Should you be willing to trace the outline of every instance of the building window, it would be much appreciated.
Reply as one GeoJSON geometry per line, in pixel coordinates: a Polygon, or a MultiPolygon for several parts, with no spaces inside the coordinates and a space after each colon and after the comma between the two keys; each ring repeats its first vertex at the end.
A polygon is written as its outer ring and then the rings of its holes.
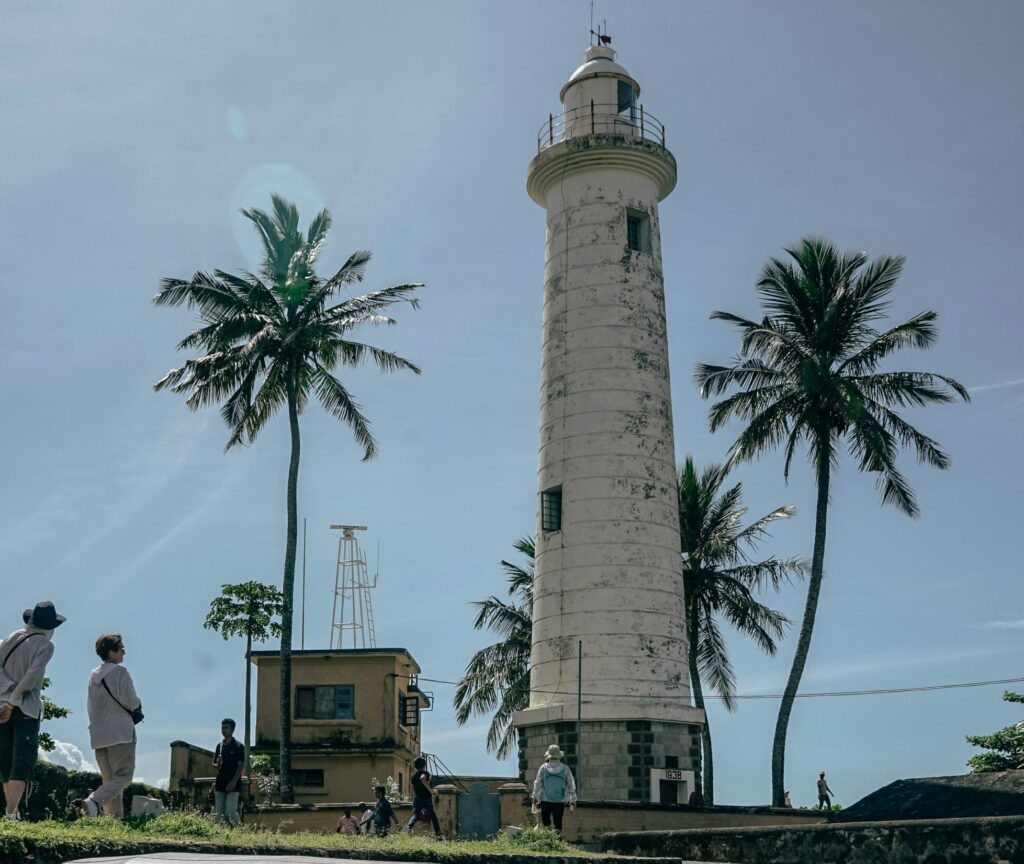
{"type": "Polygon", "coordinates": [[[334,685],[330,686],[296,686],[295,706],[295,719],[318,719],[322,720],[354,718],[354,685],[334,685]]]}
{"type": "Polygon", "coordinates": [[[635,123],[636,93],[635,89],[625,81],[619,80],[617,83],[617,113],[621,115],[628,114],[631,121],[635,123]]]}
{"type": "Polygon", "coordinates": [[[541,530],[546,533],[561,531],[562,501],[562,488],[559,486],[542,492],[541,499],[541,530]]]}
{"type": "Polygon", "coordinates": [[[419,726],[420,705],[418,697],[404,694],[399,694],[399,714],[401,726],[412,727],[419,726]]]}
{"type": "Polygon", "coordinates": [[[679,769],[679,760],[678,756],[668,756],[668,754],[665,758],[665,769],[679,769]]]}
{"type": "Polygon", "coordinates": [[[627,241],[627,248],[632,251],[647,253],[651,252],[650,235],[650,223],[648,215],[639,211],[627,210],[626,215],[627,241]]]}
{"type": "Polygon", "coordinates": [[[324,773],[323,769],[294,769],[293,767],[292,772],[293,785],[296,787],[305,787],[324,788],[324,773]]]}

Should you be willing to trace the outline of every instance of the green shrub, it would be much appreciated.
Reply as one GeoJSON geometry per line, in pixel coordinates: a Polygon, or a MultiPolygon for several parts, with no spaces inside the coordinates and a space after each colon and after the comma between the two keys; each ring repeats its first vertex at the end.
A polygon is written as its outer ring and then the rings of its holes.
{"type": "Polygon", "coordinates": [[[526,827],[521,832],[513,833],[500,833],[496,839],[496,846],[502,849],[507,849],[511,851],[558,852],[576,851],[557,832],[551,829],[536,827],[526,827]]]}
{"type": "Polygon", "coordinates": [[[224,829],[218,827],[207,817],[194,811],[168,811],[158,816],[132,820],[132,827],[144,832],[148,835],[177,838],[207,838],[224,833],[224,829]]]}

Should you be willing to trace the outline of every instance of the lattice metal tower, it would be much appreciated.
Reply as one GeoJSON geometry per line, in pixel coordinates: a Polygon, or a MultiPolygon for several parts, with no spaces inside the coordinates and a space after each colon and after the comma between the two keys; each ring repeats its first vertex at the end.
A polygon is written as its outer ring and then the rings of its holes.
{"type": "Polygon", "coordinates": [[[379,573],[375,573],[372,583],[369,579],[365,554],[360,547],[354,532],[367,530],[366,526],[332,524],[330,529],[342,531],[339,539],[330,644],[332,650],[345,648],[346,635],[351,633],[350,648],[376,648],[376,641],[371,591],[377,584],[379,573]]]}

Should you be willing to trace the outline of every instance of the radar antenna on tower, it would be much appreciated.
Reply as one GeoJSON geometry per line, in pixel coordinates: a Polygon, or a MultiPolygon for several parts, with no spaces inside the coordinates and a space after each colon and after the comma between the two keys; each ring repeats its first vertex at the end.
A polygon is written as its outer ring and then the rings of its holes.
{"type": "Polygon", "coordinates": [[[331,529],[342,531],[339,539],[330,644],[332,650],[345,648],[347,634],[351,634],[349,648],[376,648],[376,641],[371,592],[377,585],[379,577],[379,548],[377,570],[372,581],[369,580],[365,553],[361,549],[355,535],[355,531],[367,531],[367,526],[331,524],[331,529]]]}

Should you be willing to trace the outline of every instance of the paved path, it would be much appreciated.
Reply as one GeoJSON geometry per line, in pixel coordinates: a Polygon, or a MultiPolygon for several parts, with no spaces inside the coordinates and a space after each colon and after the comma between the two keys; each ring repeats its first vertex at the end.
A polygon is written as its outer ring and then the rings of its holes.
{"type": "MultiPolygon", "coordinates": [[[[218,862],[218,864],[325,864],[325,862],[344,862],[351,864],[353,859],[282,855],[234,855],[164,852],[149,854],[77,859],[67,864],[182,864],[182,862],[218,862]]],[[[369,860],[361,860],[358,864],[395,864],[395,862],[381,862],[369,860]]]]}

